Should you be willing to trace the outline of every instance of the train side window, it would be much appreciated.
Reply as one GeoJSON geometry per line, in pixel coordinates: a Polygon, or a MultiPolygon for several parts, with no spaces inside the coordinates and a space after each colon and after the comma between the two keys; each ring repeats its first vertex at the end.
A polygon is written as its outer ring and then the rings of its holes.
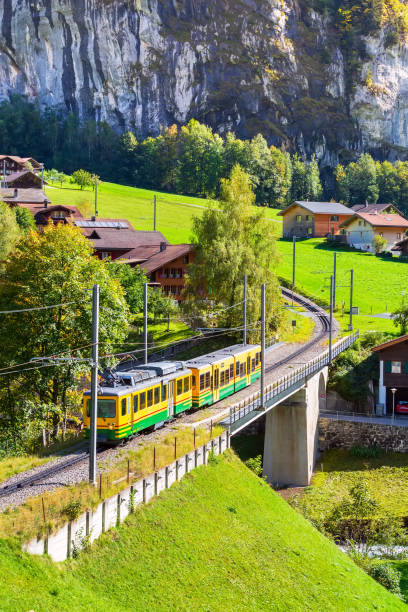
{"type": "Polygon", "coordinates": [[[236,364],[235,372],[236,376],[239,376],[240,372],[240,363],[237,359],[236,364]]]}
{"type": "Polygon", "coordinates": [[[160,402],[160,387],[156,386],[154,390],[154,403],[156,404],[160,402]]]}
{"type": "Polygon", "coordinates": [[[181,395],[183,391],[183,383],[182,379],[181,379],[177,381],[177,395],[181,395]]]}
{"type": "Polygon", "coordinates": [[[225,375],[224,371],[221,371],[220,380],[220,387],[224,386],[225,375]]]}
{"type": "Polygon", "coordinates": [[[252,362],[252,371],[256,370],[255,369],[255,360],[253,357],[252,362]]]}
{"type": "Polygon", "coordinates": [[[153,404],[153,389],[151,389],[147,391],[147,407],[151,407],[153,404]]]}
{"type": "Polygon", "coordinates": [[[207,372],[205,375],[205,387],[208,388],[211,386],[210,373],[211,372],[207,372]]]}
{"type": "Polygon", "coordinates": [[[127,405],[126,398],[123,398],[121,401],[121,415],[124,416],[126,415],[126,411],[127,405]]]}
{"type": "Polygon", "coordinates": [[[202,374],[200,376],[200,391],[204,389],[205,387],[205,376],[206,375],[202,374]]]}
{"type": "Polygon", "coordinates": [[[226,386],[229,382],[229,369],[225,370],[225,384],[226,386]]]}
{"type": "Polygon", "coordinates": [[[134,395],[133,398],[133,409],[134,413],[137,413],[138,409],[138,395],[134,395]]]}
{"type": "Polygon", "coordinates": [[[167,385],[162,384],[161,396],[161,400],[162,402],[166,400],[167,396],[167,385]]]}
{"type": "Polygon", "coordinates": [[[241,377],[245,375],[245,363],[241,363],[240,366],[240,375],[241,377]]]}
{"type": "Polygon", "coordinates": [[[190,387],[189,382],[189,377],[185,377],[184,380],[184,393],[188,392],[190,387]]]}
{"type": "Polygon", "coordinates": [[[233,362],[230,366],[230,375],[229,373],[230,378],[233,378],[234,376],[234,367],[233,362]]]}
{"type": "Polygon", "coordinates": [[[144,392],[140,394],[140,410],[142,410],[146,408],[146,392],[144,392]]]}

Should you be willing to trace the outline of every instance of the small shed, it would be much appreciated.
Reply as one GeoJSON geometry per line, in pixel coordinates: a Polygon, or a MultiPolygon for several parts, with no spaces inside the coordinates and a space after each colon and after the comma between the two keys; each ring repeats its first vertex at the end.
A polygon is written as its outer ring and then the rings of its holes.
{"type": "Polygon", "coordinates": [[[408,401],[408,334],[407,334],[376,346],[371,350],[378,355],[379,361],[379,390],[378,403],[384,407],[384,413],[392,414],[393,400],[391,389],[396,389],[395,396],[395,405],[400,401],[408,401]]]}

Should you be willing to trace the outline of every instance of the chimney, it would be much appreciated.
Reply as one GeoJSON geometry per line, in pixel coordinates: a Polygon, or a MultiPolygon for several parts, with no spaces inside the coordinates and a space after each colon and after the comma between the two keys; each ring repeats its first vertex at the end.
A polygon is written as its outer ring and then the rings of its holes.
{"type": "Polygon", "coordinates": [[[167,246],[166,242],[161,242],[160,245],[160,252],[162,252],[166,250],[166,246],[167,246]]]}
{"type": "Polygon", "coordinates": [[[14,188],[14,198],[17,199],[18,195],[18,189],[16,188],[14,188]]]}

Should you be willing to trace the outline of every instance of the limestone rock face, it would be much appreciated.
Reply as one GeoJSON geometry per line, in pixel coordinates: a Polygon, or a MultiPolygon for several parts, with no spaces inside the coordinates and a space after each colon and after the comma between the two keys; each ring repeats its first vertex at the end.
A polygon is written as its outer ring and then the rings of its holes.
{"type": "Polygon", "coordinates": [[[78,112],[83,118],[106,120],[119,130],[131,129],[140,137],[157,134],[164,125],[185,122],[194,117],[222,132],[232,130],[244,138],[261,131],[271,144],[281,144],[309,155],[315,153],[323,166],[332,166],[352,151],[381,150],[384,156],[403,156],[408,145],[408,47],[402,44],[386,48],[381,31],[377,37],[364,39],[366,59],[355,81],[347,77],[347,64],[337,31],[330,17],[292,0],[1,0],[0,5],[0,100],[18,92],[45,105],[78,112]]]}

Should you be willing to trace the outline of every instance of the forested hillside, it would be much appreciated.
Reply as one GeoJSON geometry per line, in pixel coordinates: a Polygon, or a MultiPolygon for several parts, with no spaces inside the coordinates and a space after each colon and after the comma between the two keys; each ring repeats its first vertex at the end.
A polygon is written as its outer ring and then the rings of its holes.
{"type": "MultiPolygon", "coordinates": [[[[90,119],[107,122],[118,132],[131,130],[139,141],[173,124],[184,125],[193,117],[224,135],[229,129],[243,139],[262,133],[269,143],[310,158],[315,154],[323,173],[367,150],[382,158],[405,158],[408,144],[406,121],[408,111],[406,34],[408,27],[407,8],[400,0],[361,1],[356,4],[348,0],[256,0],[218,0],[209,3],[202,0],[120,0],[37,0],[5,0],[0,6],[0,99],[18,93],[62,113],[72,112],[71,122],[90,119]]],[[[90,138],[102,138],[109,152],[110,131],[96,136],[93,124],[89,124],[90,138]]],[[[56,135],[52,121],[49,130],[37,136],[52,145],[56,135]]]]}

